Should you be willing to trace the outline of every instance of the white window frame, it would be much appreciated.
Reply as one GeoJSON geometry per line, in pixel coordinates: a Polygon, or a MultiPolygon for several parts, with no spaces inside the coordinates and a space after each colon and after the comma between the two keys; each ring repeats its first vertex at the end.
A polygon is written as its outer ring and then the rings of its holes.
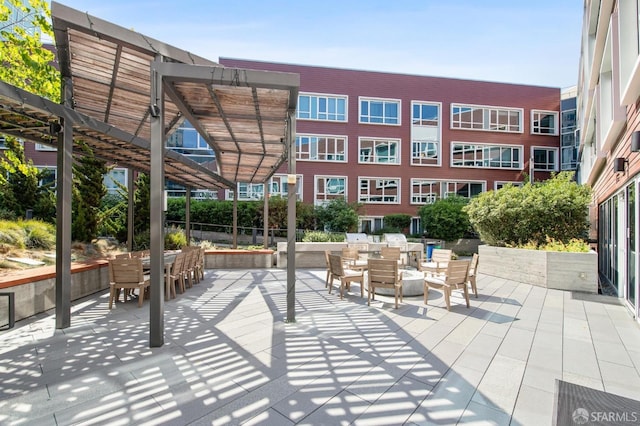
{"type": "Polygon", "coordinates": [[[441,166],[441,161],[442,120],[442,102],[416,101],[415,99],[411,104],[411,166],[441,166]],[[418,107],[427,106],[435,107],[438,109],[437,124],[435,125],[423,123],[426,121],[420,112],[419,118],[414,116],[414,109],[417,105],[418,107]],[[437,137],[429,139],[427,135],[419,133],[424,133],[426,129],[435,129],[437,137]],[[430,145],[434,147],[435,155],[430,155],[431,150],[430,145]]]}
{"type": "MultiPolygon", "coordinates": [[[[458,191],[458,187],[466,184],[470,187],[473,183],[473,185],[481,185],[481,189],[480,193],[486,192],[487,184],[486,180],[460,180],[450,179],[446,180],[441,180],[441,198],[447,198],[452,195],[462,196],[457,193],[458,191]],[[450,191],[452,184],[454,187],[454,191],[450,191]]],[[[472,196],[469,190],[469,194],[466,198],[470,199],[473,195],[472,196]]]]}
{"type": "Polygon", "coordinates": [[[348,194],[347,196],[348,186],[348,176],[334,175],[314,175],[314,205],[323,205],[334,199],[339,198],[343,198],[348,201],[348,194]],[[333,194],[327,191],[327,181],[334,179],[340,179],[344,180],[343,193],[337,192],[333,194]],[[325,192],[319,192],[320,185],[319,184],[319,180],[324,180],[324,184],[325,192]]]}
{"type": "Polygon", "coordinates": [[[397,177],[376,177],[358,176],[358,202],[366,204],[401,204],[401,178],[397,177]],[[388,189],[393,190],[388,193],[385,191],[388,189]]]}
{"type": "MultiPolygon", "coordinates": [[[[511,170],[522,170],[524,166],[523,158],[524,156],[524,146],[520,145],[492,144],[470,142],[452,141],[450,155],[450,166],[457,168],[471,168],[488,169],[511,170]],[[502,151],[506,149],[511,149],[511,158],[513,158],[514,149],[519,151],[519,158],[517,161],[517,166],[504,167],[500,165],[491,165],[497,161],[491,159],[491,150],[500,149],[500,158],[498,162],[502,163],[502,151]],[[455,164],[454,161],[454,156],[457,146],[463,146],[463,157],[465,156],[465,148],[469,147],[466,151],[473,153],[474,157],[469,159],[465,158],[455,161],[463,161],[463,164],[455,164]],[[466,162],[474,163],[469,165],[464,164],[466,162]]],[[[514,163],[513,159],[510,163],[514,163]]]]}
{"type": "Polygon", "coordinates": [[[441,181],[423,178],[412,178],[410,182],[411,186],[410,189],[410,204],[415,205],[421,205],[432,204],[440,198],[441,181]],[[421,192],[424,186],[430,187],[428,192],[421,192]],[[415,188],[420,188],[420,191],[416,191],[415,188]]]}
{"type": "Polygon", "coordinates": [[[344,163],[348,162],[348,137],[343,135],[300,134],[296,136],[296,161],[323,162],[333,162],[344,163]],[[303,159],[301,147],[305,146],[309,147],[306,152],[307,157],[303,159]],[[302,145],[302,138],[309,138],[308,144],[302,145]],[[320,144],[324,144],[324,152],[318,148],[320,144]],[[341,141],[343,145],[342,152],[339,151],[339,145],[341,141]],[[334,152],[330,152],[329,148],[332,145],[334,152]]]}
{"type": "Polygon", "coordinates": [[[524,182],[520,181],[494,181],[494,190],[496,190],[500,189],[506,185],[509,184],[516,187],[522,187],[524,182]]]}
{"type": "Polygon", "coordinates": [[[35,143],[35,150],[40,151],[53,151],[53,152],[57,151],[57,148],[44,144],[39,143],[35,143]]]}
{"type": "MultiPolygon", "coordinates": [[[[36,166],[36,167],[40,173],[41,172],[45,170],[48,170],[53,172],[53,184],[51,188],[54,191],[57,187],[57,166],[36,166]]],[[[43,183],[41,179],[39,179],[38,182],[38,187],[42,187],[43,183]]]]}
{"type": "MultiPolygon", "coordinates": [[[[508,133],[523,133],[524,125],[524,108],[519,108],[470,104],[456,103],[452,103],[450,109],[450,128],[454,130],[481,131],[508,133]],[[509,128],[501,129],[501,124],[493,121],[493,113],[500,115],[502,113],[518,113],[518,130],[512,130],[509,128]],[[454,108],[461,108],[480,109],[482,112],[482,123],[472,121],[464,121],[460,118],[456,119],[454,117],[454,108]],[[469,124],[471,127],[463,127],[463,124],[469,124]]],[[[513,126],[509,117],[508,127],[513,126]]],[[[460,117],[463,115],[459,114],[460,117]]]]}
{"type": "Polygon", "coordinates": [[[128,177],[128,173],[129,173],[128,169],[124,168],[114,168],[104,175],[103,182],[106,188],[108,193],[117,193],[119,187],[115,183],[116,181],[111,177],[111,173],[115,171],[122,172],[124,173],[124,180],[123,185],[127,188],[128,177]],[[114,185],[107,185],[107,179],[111,180],[114,185]]]}
{"type": "MultiPolygon", "coordinates": [[[[531,159],[534,163],[533,171],[553,172],[558,171],[559,165],[559,150],[557,147],[535,146],[531,146],[531,159]],[[547,166],[541,169],[535,161],[535,150],[543,150],[547,152],[554,152],[554,160],[552,168],[548,167],[549,162],[547,161],[547,166]]],[[[548,153],[547,155],[547,159],[548,161],[548,153]]]]}
{"type": "Polygon", "coordinates": [[[360,96],[358,99],[358,122],[361,124],[381,125],[390,126],[401,126],[401,99],[368,97],[360,96]],[[371,122],[371,117],[377,117],[371,115],[371,103],[382,103],[383,115],[380,117],[383,122],[371,122]],[[392,118],[386,115],[386,104],[395,104],[397,107],[397,117],[395,118],[396,122],[390,122],[392,118]],[[362,108],[363,102],[368,103],[368,115],[363,116],[362,108]],[[363,120],[364,117],[368,117],[366,121],[363,120]]]}
{"type": "Polygon", "coordinates": [[[298,107],[296,113],[296,119],[300,120],[339,122],[348,122],[348,106],[349,104],[347,95],[323,93],[305,92],[300,92],[298,96],[298,107]],[[311,98],[316,98],[316,102],[315,111],[312,111],[312,102],[310,99],[309,117],[301,117],[300,113],[308,113],[300,109],[301,104],[300,99],[301,96],[307,96],[311,98]],[[329,115],[330,114],[334,114],[337,118],[339,115],[337,112],[337,105],[340,100],[344,100],[344,119],[314,118],[311,117],[315,114],[317,117],[323,114],[329,115]],[[336,101],[336,112],[334,113],[329,113],[328,108],[329,101],[335,99],[336,101]],[[324,98],[327,102],[327,111],[320,111],[319,99],[324,98]]]}
{"type": "MultiPolygon", "coordinates": [[[[277,173],[272,176],[269,181],[269,196],[279,196],[284,198],[288,196],[288,175],[286,174],[277,173]]],[[[296,174],[296,197],[298,201],[302,201],[303,197],[303,174],[296,174]]]]}
{"type": "Polygon", "coordinates": [[[393,138],[358,137],[358,163],[363,164],[390,165],[397,165],[401,164],[401,140],[393,138]],[[385,145],[389,147],[393,144],[395,144],[395,153],[393,156],[387,155],[386,157],[382,156],[378,156],[376,147],[385,145]],[[362,150],[369,149],[369,153],[365,156],[372,161],[363,160],[362,150]],[[363,142],[372,142],[372,148],[363,148],[362,146],[363,142]],[[394,162],[384,162],[378,161],[383,158],[393,158],[394,162]]]}
{"type": "Polygon", "coordinates": [[[531,111],[531,134],[535,135],[552,136],[557,136],[559,133],[559,111],[539,110],[535,109],[531,111]],[[540,126],[540,121],[543,115],[552,115],[554,118],[554,126],[550,132],[543,132],[544,129],[549,129],[548,127],[544,127],[544,128],[540,126]]]}

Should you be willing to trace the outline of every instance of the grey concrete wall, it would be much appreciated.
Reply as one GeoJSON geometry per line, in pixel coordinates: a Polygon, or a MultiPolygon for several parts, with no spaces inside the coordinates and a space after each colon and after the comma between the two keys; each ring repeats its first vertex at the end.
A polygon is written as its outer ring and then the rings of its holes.
{"type": "Polygon", "coordinates": [[[263,268],[273,268],[274,256],[273,252],[248,251],[228,252],[216,250],[205,252],[205,269],[240,269],[263,268]]]}
{"type": "MultiPolygon", "coordinates": [[[[15,319],[18,320],[32,316],[50,309],[55,308],[55,278],[50,278],[38,280],[36,276],[35,281],[2,289],[3,292],[15,292],[15,319]]],[[[71,299],[76,300],[89,295],[109,288],[109,284],[108,269],[107,264],[96,268],[74,273],[71,276],[71,299]]],[[[7,316],[7,312],[8,306],[4,302],[0,307],[0,321],[4,321],[7,316]]]]}
{"type": "Polygon", "coordinates": [[[479,248],[479,264],[478,269],[480,273],[546,288],[593,293],[598,293],[597,252],[583,253],[567,253],[497,247],[482,245],[479,248]]]}

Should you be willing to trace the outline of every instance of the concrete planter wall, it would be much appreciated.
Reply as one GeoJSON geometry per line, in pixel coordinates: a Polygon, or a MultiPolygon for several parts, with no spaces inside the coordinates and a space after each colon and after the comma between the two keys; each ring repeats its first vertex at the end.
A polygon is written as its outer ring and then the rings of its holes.
{"type": "Polygon", "coordinates": [[[209,250],[205,252],[205,269],[239,269],[262,268],[272,268],[274,262],[273,258],[274,254],[273,250],[239,250],[230,249],[226,250],[209,250]]]}
{"type": "MultiPolygon", "coordinates": [[[[50,309],[55,308],[55,266],[48,266],[17,273],[2,283],[2,291],[15,292],[15,321],[32,316],[50,309]]],[[[71,283],[71,300],[76,300],[89,295],[109,288],[109,281],[107,261],[98,261],[82,264],[72,264],[71,283]]],[[[4,303],[0,308],[0,318],[5,319],[7,307],[4,303]]]]}
{"type": "Polygon", "coordinates": [[[482,245],[477,249],[480,257],[479,266],[479,273],[552,289],[597,293],[598,289],[597,252],[581,253],[553,252],[488,246],[482,245]]]}

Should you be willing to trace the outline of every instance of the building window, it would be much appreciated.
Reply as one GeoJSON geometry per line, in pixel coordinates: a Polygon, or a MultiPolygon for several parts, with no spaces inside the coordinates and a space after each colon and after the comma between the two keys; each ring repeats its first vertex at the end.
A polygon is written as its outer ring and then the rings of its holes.
{"type": "Polygon", "coordinates": [[[298,96],[297,118],[302,119],[326,121],[332,121],[347,122],[347,96],[332,95],[314,94],[303,93],[298,96]]]}
{"type": "Polygon", "coordinates": [[[439,103],[417,102],[412,102],[412,121],[411,136],[412,144],[411,165],[440,165],[439,157],[441,134],[440,121],[440,114],[441,106],[439,103]]]}
{"type": "Polygon", "coordinates": [[[359,103],[360,107],[359,118],[359,123],[394,125],[400,125],[401,121],[400,112],[400,100],[390,99],[359,98],[359,103]]]}
{"type": "Polygon", "coordinates": [[[358,228],[359,232],[367,234],[371,234],[377,231],[382,230],[384,226],[383,223],[384,217],[368,216],[363,216],[359,218],[359,224],[358,228]]]}
{"type": "MultiPolygon", "coordinates": [[[[288,189],[287,174],[275,174],[270,180],[269,192],[269,196],[273,196],[288,197],[288,189]]],[[[296,199],[302,201],[303,175],[299,174],[298,173],[296,181],[296,199]]]]}
{"type": "Polygon", "coordinates": [[[0,134],[0,150],[7,149],[8,149],[6,145],[5,139],[3,135],[2,137],[0,134]]]}
{"type": "Polygon", "coordinates": [[[50,189],[55,189],[57,185],[57,168],[52,166],[51,167],[43,166],[38,166],[39,173],[38,176],[38,187],[46,187],[50,189]]]}
{"type": "Polygon", "coordinates": [[[498,190],[502,188],[507,185],[515,186],[517,187],[521,187],[523,186],[523,182],[519,181],[495,181],[494,184],[494,190],[498,190]]]}
{"type": "Polygon", "coordinates": [[[264,198],[264,184],[246,183],[239,182],[237,185],[238,195],[238,200],[243,201],[260,200],[264,198]]]}
{"type": "Polygon", "coordinates": [[[172,134],[167,138],[166,147],[188,157],[193,160],[201,164],[205,164],[215,162],[215,153],[205,140],[188,121],[184,121],[182,125],[172,134]]]}
{"type": "Polygon", "coordinates": [[[522,121],[523,110],[514,108],[505,108],[486,106],[480,106],[460,104],[451,104],[451,129],[478,130],[515,133],[522,133],[523,126],[522,121]]]}
{"type": "Polygon", "coordinates": [[[400,204],[400,178],[382,178],[360,177],[359,180],[359,194],[358,201],[363,203],[380,204],[400,204]]]}
{"type": "Polygon", "coordinates": [[[558,152],[557,148],[532,147],[533,152],[534,170],[539,171],[557,171],[557,158],[558,152]]]}
{"type": "Polygon", "coordinates": [[[532,126],[531,130],[532,134],[549,135],[558,135],[558,112],[546,111],[532,110],[532,126]]]}
{"type": "Polygon", "coordinates": [[[400,142],[398,139],[387,139],[359,138],[359,163],[395,164],[400,164],[400,152],[399,154],[400,142]]]}
{"type": "Polygon", "coordinates": [[[446,198],[453,195],[468,198],[478,195],[485,191],[486,182],[482,181],[442,181],[442,189],[443,197],[446,198]]]}
{"type": "Polygon", "coordinates": [[[314,199],[316,205],[320,205],[325,204],[333,199],[342,198],[347,199],[347,194],[346,190],[347,178],[346,176],[315,176],[315,195],[314,199]]]}
{"type": "Polygon", "coordinates": [[[104,175],[103,182],[106,188],[108,193],[113,194],[117,194],[120,188],[127,188],[127,169],[116,168],[111,170],[106,174],[104,175]]]}
{"type": "Polygon", "coordinates": [[[309,135],[298,135],[296,139],[296,156],[297,160],[306,161],[318,161],[347,162],[346,151],[347,140],[346,136],[331,136],[309,135]]]}
{"type": "Polygon", "coordinates": [[[411,204],[432,204],[440,198],[440,182],[426,179],[412,178],[411,181],[411,204]]]}
{"type": "Polygon", "coordinates": [[[458,142],[451,143],[452,154],[451,165],[455,167],[486,168],[517,169],[522,170],[522,153],[523,147],[519,146],[473,144],[458,142]]]}
{"type": "Polygon", "coordinates": [[[57,151],[57,149],[58,148],[47,145],[38,143],[35,143],[35,149],[38,151],[57,151]]]}

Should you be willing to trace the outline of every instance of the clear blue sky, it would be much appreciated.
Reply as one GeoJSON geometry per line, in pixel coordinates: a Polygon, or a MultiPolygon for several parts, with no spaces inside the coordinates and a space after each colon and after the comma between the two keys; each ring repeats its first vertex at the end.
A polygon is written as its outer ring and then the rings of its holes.
{"type": "Polygon", "coordinates": [[[583,0],[542,0],[534,1],[494,0],[410,0],[385,1],[371,0],[325,0],[320,2],[303,0],[200,0],[62,0],[61,3],[215,61],[221,56],[268,61],[435,76],[539,85],[563,88],[577,84],[583,0]]]}

